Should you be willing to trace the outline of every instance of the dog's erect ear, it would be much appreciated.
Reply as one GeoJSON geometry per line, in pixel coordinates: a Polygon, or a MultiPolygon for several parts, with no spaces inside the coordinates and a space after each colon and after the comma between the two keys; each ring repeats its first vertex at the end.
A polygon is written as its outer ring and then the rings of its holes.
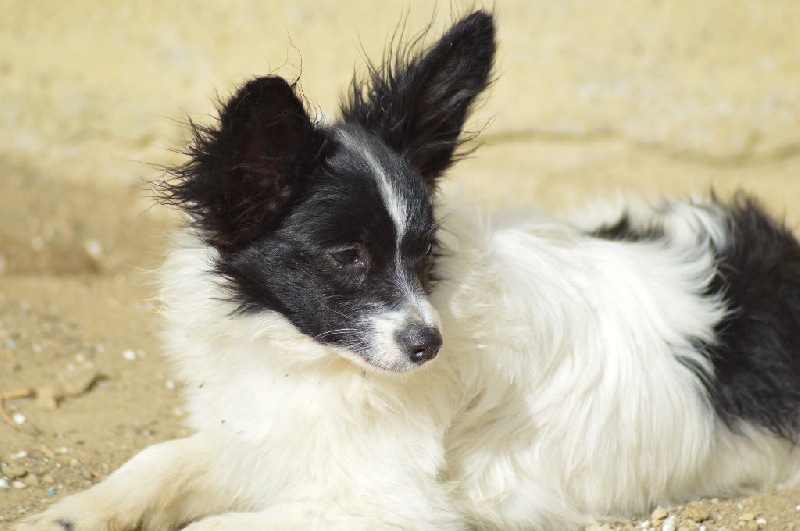
{"type": "Polygon", "coordinates": [[[405,156],[420,172],[430,187],[434,186],[437,178],[455,161],[460,136],[471,107],[477,97],[489,84],[496,49],[493,16],[479,10],[458,21],[438,42],[419,53],[412,47],[391,52],[380,67],[370,64],[366,83],[354,78],[350,92],[342,106],[342,116],[345,121],[358,123],[378,135],[391,147],[405,156]]]}
{"type": "Polygon", "coordinates": [[[164,201],[179,206],[193,217],[194,222],[208,242],[222,250],[231,249],[252,239],[281,220],[294,199],[304,190],[325,138],[313,124],[293,86],[280,77],[261,77],[248,82],[220,109],[218,124],[214,127],[202,127],[192,124],[194,138],[188,150],[189,162],[173,170],[174,179],[164,184],[161,190],[164,201]]]}

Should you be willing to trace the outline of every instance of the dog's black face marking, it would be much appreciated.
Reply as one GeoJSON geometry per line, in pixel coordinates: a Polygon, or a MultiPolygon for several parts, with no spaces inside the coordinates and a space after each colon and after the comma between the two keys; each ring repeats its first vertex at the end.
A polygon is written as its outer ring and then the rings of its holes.
{"type": "MultiPolygon", "coordinates": [[[[233,294],[245,312],[277,311],[287,318],[301,331],[323,343],[344,347],[364,355],[371,355],[374,317],[393,312],[410,311],[405,307],[423,305],[432,259],[429,250],[435,241],[435,225],[430,197],[421,176],[400,157],[354,127],[341,127],[325,132],[330,138],[320,165],[313,174],[302,202],[292,209],[278,227],[258,240],[223,255],[218,268],[232,283],[233,294]],[[374,171],[391,170],[390,199],[404,216],[400,225],[392,215],[380,182],[375,178],[374,171]],[[373,169],[365,160],[365,151],[378,167],[373,169]],[[347,142],[337,140],[345,135],[349,138],[347,142]]],[[[425,323],[424,309],[411,309],[409,319],[425,323]]]]}
{"type": "Polygon", "coordinates": [[[727,209],[726,228],[729,235],[727,246],[717,250],[718,272],[708,289],[708,294],[721,296],[731,312],[716,327],[717,343],[705,346],[716,373],[706,386],[713,405],[722,419],[735,429],[738,419],[744,419],[786,438],[797,441],[800,437],[800,361],[800,245],[786,227],[773,221],[752,198],[741,195],[727,209]]]}
{"type": "Polygon", "coordinates": [[[438,177],[456,160],[461,130],[477,95],[488,86],[495,48],[493,19],[484,12],[475,12],[455,24],[436,44],[422,51],[412,47],[396,51],[381,67],[370,65],[367,83],[353,82],[353,90],[342,108],[342,120],[326,127],[312,122],[293,86],[277,76],[251,80],[221,108],[218,127],[194,128],[196,138],[189,151],[190,162],[174,171],[175,179],[163,186],[163,198],[188,212],[199,235],[218,251],[217,270],[241,313],[277,312],[319,343],[341,347],[346,356],[384,370],[405,371],[432,358],[441,346],[435,313],[426,298],[435,278],[436,230],[432,203],[438,177]]]}

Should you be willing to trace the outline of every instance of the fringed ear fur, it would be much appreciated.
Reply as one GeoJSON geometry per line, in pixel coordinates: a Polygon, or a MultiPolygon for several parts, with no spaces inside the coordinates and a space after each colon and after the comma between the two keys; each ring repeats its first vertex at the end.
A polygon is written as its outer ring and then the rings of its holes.
{"type": "Polygon", "coordinates": [[[191,215],[195,225],[208,242],[221,250],[228,250],[251,240],[279,222],[305,187],[323,145],[324,135],[316,128],[295,91],[294,85],[279,77],[261,77],[248,82],[220,109],[218,125],[205,128],[192,123],[194,138],[188,149],[189,162],[172,170],[173,179],[163,185],[160,191],[164,202],[178,206],[191,215]]]}
{"type": "Polygon", "coordinates": [[[496,47],[493,15],[483,11],[477,11],[456,22],[438,42],[419,53],[413,43],[389,53],[381,66],[369,64],[366,82],[354,77],[349,93],[342,105],[342,116],[345,122],[355,122],[379,136],[392,148],[406,157],[421,174],[430,188],[434,188],[437,179],[458,159],[456,151],[462,142],[461,133],[474,101],[490,84],[496,47]]]}

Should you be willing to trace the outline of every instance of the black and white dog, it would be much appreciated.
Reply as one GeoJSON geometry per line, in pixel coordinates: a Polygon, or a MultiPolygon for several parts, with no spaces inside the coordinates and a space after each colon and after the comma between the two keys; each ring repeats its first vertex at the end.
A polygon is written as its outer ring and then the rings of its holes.
{"type": "Polygon", "coordinates": [[[181,232],[162,273],[166,349],[186,387],[194,436],[149,447],[99,485],[68,498],[23,525],[22,529],[72,531],[142,529],[240,530],[299,529],[379,530],[544,529],[572,527],[706,496],[731,496],[800,482],[800,268],[800,247],[788,229],[771,219],[749,197],[634,204],[594,222],[557,220],[537,213],[493,220],[436,198],[438,181],[456,159],[463,137],[460,133],[475,99],[489,85],[496,46],[493,16],[477,11],[459,21],[434,45],[394,51],[381,66],[370,67],[367,82],[354,82],[337,121],[324,125],[311,119],[293,84],[275,76],[253,79],[221,108],[217,126],[197,129],[188,162],[166,186],[165,198],[191,215],[191,224],[181,232]]]}

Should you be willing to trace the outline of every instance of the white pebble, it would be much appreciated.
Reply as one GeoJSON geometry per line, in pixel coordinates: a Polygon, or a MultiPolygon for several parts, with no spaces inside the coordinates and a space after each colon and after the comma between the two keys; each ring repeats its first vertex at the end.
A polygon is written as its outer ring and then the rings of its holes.
{"type": "Polygon", "coordinates": [[[165,384],[166,388],[170,390],[174,389],[175,387],[175,385],[173,381],[171,380],[167,380],[165,384]]]}
{"type": "Polygon", "coordinates": [[[103,251],[101,244],[95,240],[86,240],[84,245],[86,253],[93,258],[97,259],[102,255],[103,251]]]}
{"type": "Polygon", "coordinates": [[[663,522],[661,528],[662,531],[675,531],[675,519],[676,519],[675,515],[669,515],[663,522]]]}
{"type": "Polygon", "coordinates": [[[11,454],[11,459],[15,459],[27,457],[27,451],[23,450],[22,450],[15,453],[11,454]]]}
{"type": "Polygon", "coordinates": [[[19,425],[25,423],[26,419],[25,415],[22,414],[17,412],[12,415],[12,417],[15,423],[19,425]]]}
{"type": "Polygon", "coordinates": [[[757,523],[761,525],[766,525],[767,521],[764,517],[758,517],[756,520],[757,523]]]}
{"type": "Polygon", "coordinates": [[[6,478],[0,478],[0,488],[5,489],[9,488],[9,484],[6,478]]]}
{"type": "Polygon", "coordinates": [[[17,480],[16,480],[12,482],[12,486],[17,489],[23,489],[27,487],[27,486],[24,482],[17,480]]]}
{"type": "Polygon", "coordinates": [[[136,353],[132,350],[125,350],[122,355],[124,359],[129,360],[135,360],[136,358],[136,353]]]}

